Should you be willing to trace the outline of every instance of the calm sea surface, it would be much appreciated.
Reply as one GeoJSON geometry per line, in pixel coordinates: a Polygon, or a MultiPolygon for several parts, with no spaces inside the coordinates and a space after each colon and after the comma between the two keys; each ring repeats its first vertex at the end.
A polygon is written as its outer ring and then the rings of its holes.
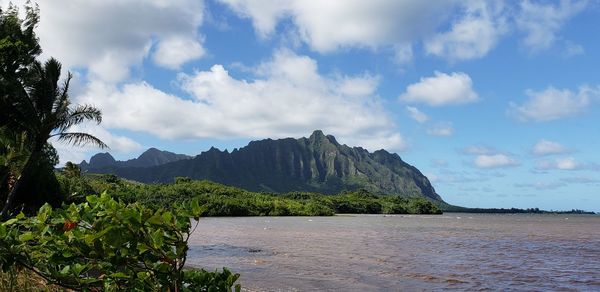
{"type": "Polygon", "coordinates": [[[455,289],[460,290],[567,290],[600,291],[600,216],[586,215],[496,215],[448,213],[440,216],[382,215],[341,215],[330,217],[285,217],[207,218],[201,220],[190,242],[188,265],[210,269],[226,266],[242,275],[239,282],[248,291],[378,291],[455,289]]]}

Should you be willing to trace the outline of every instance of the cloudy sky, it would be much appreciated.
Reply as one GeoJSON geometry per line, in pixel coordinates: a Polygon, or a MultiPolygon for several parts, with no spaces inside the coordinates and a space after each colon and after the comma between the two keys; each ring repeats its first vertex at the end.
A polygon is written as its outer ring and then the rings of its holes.
{"type": "MultiPolygon", "coordinates": [[[[471,207],[538,207],[546,209],[582,209],[600,211],[600,43],[597,32],[600,23],[600,4],[597,0],[529,1],[494,1],[348,0],[340,1],[292,0],[63,0],[58,6],[52,1],[39,1],[41,20],[38,33],[44,52],[42,58],[57,57],[75,76],[71,93],[75,102],[93,104],[103,111],[104,120],[101,126],[82,126],[108,143],[112,154],[119,159],[132,158],[148,147],[195,155],[213,146],[223,149],[242,147],[253,139],[308,136],[315,128],[336,136],[341,143],[376,150],[382,148],[399,153],[403,159],[424,171],[446,202],[471,207]]],[[[86,160],[99,149],[88,148],[78,149],[56,144],[62,162],[86,160]]],[[[11,1],[19,6],[25,1],[11,1]]],[[[9,2],[0,0],[3,7],[9,2]]]]}

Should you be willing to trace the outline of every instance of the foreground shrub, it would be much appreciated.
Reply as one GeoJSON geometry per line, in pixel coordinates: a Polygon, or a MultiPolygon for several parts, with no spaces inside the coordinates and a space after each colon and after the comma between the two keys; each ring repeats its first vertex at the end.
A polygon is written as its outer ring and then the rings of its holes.
{"type": "MultiPolygon", "coordinates": [[[[44,205],[35,217],[26,217],[22,214],[1,224],[0,229],[0,263],[4,272],[15,267],[27,269],[39,275],[49,283],[76,290],[122,290],[215,291],[230,291],[239,276],[224,268],[222,272],[209,272],[202,270],[184,269],[188,247],[187,243],[192,231],[191,217],[197,220],[203,211],[197,200],[175,207],[170,211],[162,208],[157,210],[137,204],[127,204],[116,201],[103,193],[101,196],[88,196],[85,203],[69,205],[59,209],[53,209],[48,205],[44,205]]],[[[236,284],[236,291],[241,288],[236,284]]]]}

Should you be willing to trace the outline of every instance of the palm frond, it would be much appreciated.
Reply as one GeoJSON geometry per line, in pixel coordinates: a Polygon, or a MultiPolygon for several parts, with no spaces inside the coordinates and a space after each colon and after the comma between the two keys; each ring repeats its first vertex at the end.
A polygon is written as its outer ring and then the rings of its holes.
{"type": "Polygon", "coordinates": [[[100,110],[90,105],[80,105],[72,110],[68,109],[65,115],[59,122],[58,132],[63,132],[73,126],[81,123],[87,120],[93,121],[100,125],[102,119],[102,115],[100,110]]]}
{"type": "Polygon", "coordinates": [[[67,133],[64,132],[56,134],[58,141],[65,142],[77,146],[83,146],[88,144],[92,144],[101,148],[110,148],[105,143],[96,137],[92,135],[86,133],[78,132],[71,132],[67,133]]]}

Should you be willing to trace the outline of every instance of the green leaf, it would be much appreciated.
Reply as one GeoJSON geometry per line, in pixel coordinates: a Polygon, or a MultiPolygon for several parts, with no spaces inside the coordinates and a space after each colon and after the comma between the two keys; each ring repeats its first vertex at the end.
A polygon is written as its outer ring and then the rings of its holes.
{"type": "Polygon", "coordinates": [[[47,218],[52,214],[52,207],[47,203],[46,203],[39,209],[37,217],[38,220],[43,223],[46,222],[47,218]]]}
{"type": "Polygon", "coordinates": [[[157,230],[153,233],[152,234],[152,239],[154,246],[154,248],[159,248],[163,245],[164,241],[164,235],[162,230],[157,230]]]}
{"type": "Polygon", "coordinates": [[[149,250],[149,246],[148,248],[145,244],[139,244],[137,247],[139,253],[141,254],[149,250]]]}
{"type": "Polygon", "coordinates": [[[8,220],[3,223],[1,223],[5,226],[11,225],[17,222],[20,219],[14,218],[12,218],[8,220]]]}
{"type": "Polygon", "coordinates": [[[122,272],[116,272],[118,273],[114,273],[109,276],[112,278],[128,278],[130,277],[126,274],[122,272]]]}
{"type": "Polygon", "coordinates": [[[199,200],[197,196],[196,198],[192,199],[191,204],[192,212],[194,217],[200,217],[202,214],[202,209],[199,204],[199,200]]]}
{"type": "Polygon", "coordinates": [[[19,241],[24,242],[32,240],[34,238],[34,234],[31,232],[25,232],[19,236],[19,241]]]}
{"type": "Polygon", "coordinates": [[[165,223],[170,223],[172,219],[173,216],[172,216],[171,212],[167,211],[166,211],[162,214],[162,218],[165,223]]]}
{"type": "Polygon", "coordinates": [[[162,225],[163,223],[163,218],[158,212],[152,216],[147,220],[145,221],[148,223],[158,225],[162,225]]]}

